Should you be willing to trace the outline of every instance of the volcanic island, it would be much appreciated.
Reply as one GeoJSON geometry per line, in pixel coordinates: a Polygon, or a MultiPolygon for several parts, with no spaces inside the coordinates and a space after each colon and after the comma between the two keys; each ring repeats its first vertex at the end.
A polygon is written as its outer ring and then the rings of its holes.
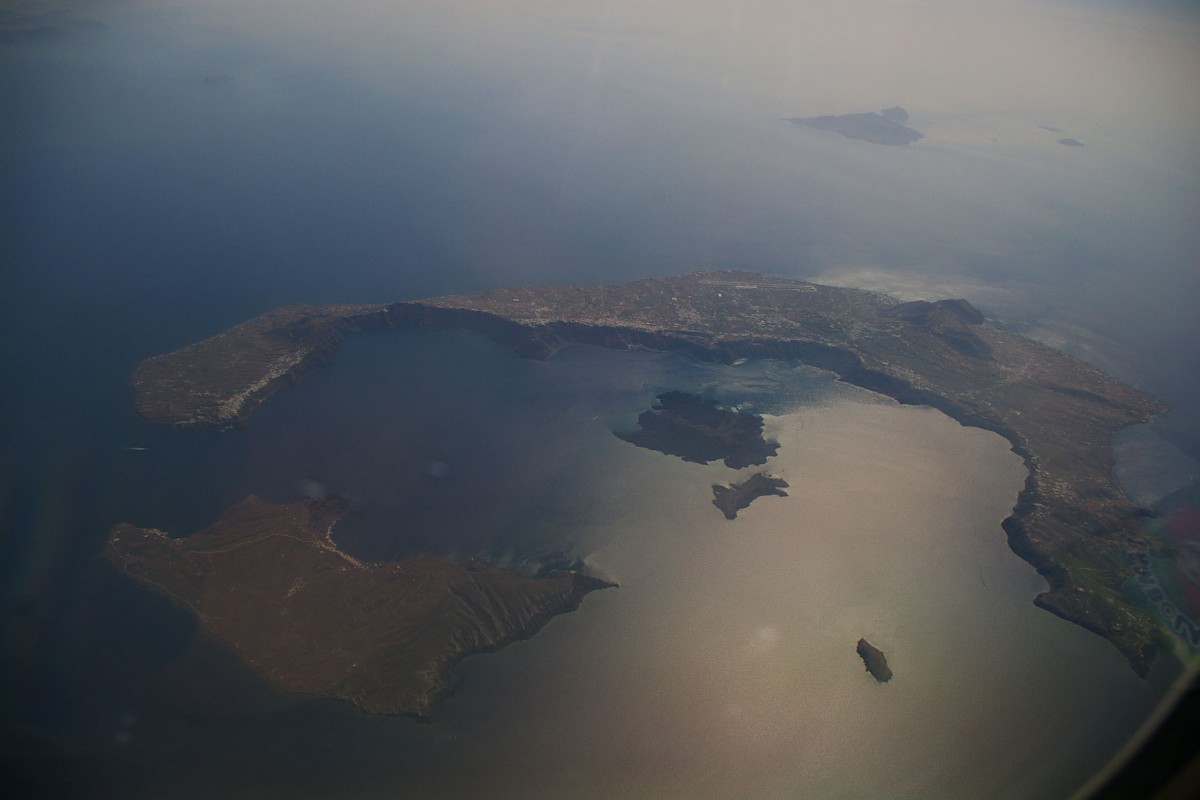
{"type": "MultiPolygon", "coordinates": [[[[333,359],[344,336],[353,332],[414,328],[469,329],[539,360],[571,345],[671,351],[702,361],[732,364],[741,359],[783,359],[827,370],[843,381],[909,404],[931,406],[965,425],[991,430],[1006,438],[1029,472],[1004,528],[1010,548],[1044,576],[1049,586],[1034,604],[1109,640],[1141,677],[1146,675],[1165,634],[1159,621],[1124,594],[1132,572],[1124,555],[1131,546],[1151,546],[1142,523],[1146,512],[1125,497],[1113,476],[1112,438],[1115,431],[1165,412],[1164,404],[1061,352],[990,323],[964,299],[904,302],[883,294],[735,271],[705,271],[609,286],[546,286],[515,288],[386,304],[280,308],[176,351],[143,360],[133,375],[136,409],[148,420],[182,426],[234,427],[245,424],[259,405],[333,359]]],[[[125,525],[113,530],[106,553],[114,565],[194,611],[205,629],[235,648],[285,688],[348,698],[366,709],[424,716],[446,689],[454,661],[531,634],[551,616],[575,608],[584,593],[610,584],[573,572],[528,579],[487,565],[434,559],[357,566],[326,535],[344,508],[332,499],[276,507],[253,499],[231,509],[215,527],[181,540],[125,525]],[[233,600],[255,613],[232,615],[233,600]]],[[[727,515],[755,496],[783,493],[766,475],[715,493],[727,515]]],[[[708,416],[719,411],[702,399],[660,395],[656,416],[708,416]]],[[[652,420],[634,435],[670,439],[669,427],[652,420]]],[[[750,431],[754,421],[717,418],[719,424],[750,431]]],[[[774,452],[765,441],[747,460],[757,462],[774,452]]],[[[687,453],[702,461],[710,453],[687,453]]]]}
{"type": "Polygon", "coordinates": [[[773,477],[763,471],[754,474],[741,483],[732,483],[728,486],[713,484],[712,489],[714,495],[713,504],[722,511],[727,519],[732,520],[736,518],[737,512],[748,507],[758,497],[774,496],[787,497],[787,492],[783,490],[788,487],[788,483],[782,479],[773,477]]]}
{"type": "Polygon", "coordinates": [[[207,633],[230,646],[283,690],[345,699],[367,712],[410,716],[431,721],[435,704],[451,691],[454,666],[465,656],[491,651],[535,634],[553,616],[575,610],[587,593],[615,585],[577,572],[560,571],[532,578],[475,560],[464,563],[423,555],[387,563],[366,563],[341,551],[331,537],[335,524],[349,512],[347,501],[334,495],[279,506],[252,496],[226,510],[212,526],[184,538],[173,538],[158,530],[118,524],[108,539],[104,556],[127,575],[191,611],[207,633]]]}
{"type": "Polygon", "coordinates": [[[680,457],[684,461],[703,464],[720,459],[731,470],[762,464],[778,451],[778,444],[766,441],[762,435],[764,422],[761,416],[722,408],[712,399],[673,390],[659,395],[653,408],[638,417],[639,430],[628,433],[614,432],[617,437],[637,446],[680,457]]]}

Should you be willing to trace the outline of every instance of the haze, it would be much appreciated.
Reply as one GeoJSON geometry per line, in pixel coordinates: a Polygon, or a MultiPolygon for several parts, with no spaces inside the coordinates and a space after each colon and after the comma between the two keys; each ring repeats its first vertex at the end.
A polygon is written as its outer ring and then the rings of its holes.
{"type": "MultiPolygon", "coordinates": [[[[392,791],[392,746],[404,741],[412,765],[429,752],[483,766],[515,700],[536,697],[539,652],[548,696],[572,709],[571,681],[586,672],[571,647],[604,648],[583,634],[618,619],[646,642],[653,618],[621,615],[648,591],[635,564],[661,566],[655,585],[680,610],[690,590],[684,569],[729,569],[721,588],[773,551],[770,504],[804,497],[802,475],[828,468],[828,486],[871,476],[879,492],[858,492],[877,526],[903,496],[937,548],[955,540],[940,523],[996,536],[971,540],[980,571],[934,579],[913,563],[901,606],[917,615],[929,609],[925,585],[960,594],[936,631],[968,631],[993,612],[1006,632],[1033,631],[1009,652],[1032,698],[1061,699],[1063,716],[1021,752],[1028,770],[1007,769],[974,752],[929,785],[944,788],[977,773],[981,789],[1017,797],[1066,792],[1100,767],[1168,690],[1173,673],[1137,683],[1105,642],[1031,607],[1037,575],[1005,549],[998,522],[1022,481],[1000,440],[858,397],[810,397],[771,418],[793,445],[791,498],[764,498],[735,522],[768,538],[687,549],[690,531],[670,527],[675,509],[639,485],[637,531],[664,526],[663,542],[650,545],[584,502],[609,476],[644,476],[685,506],[684,471],[613,451],[576,464],[581,485],[555,500],[556,524],[580,501],[567,549],[630,582],[523,646],[468,663],[468,687],[448,707],[463,749],[442,729],[425,737],[395,720],[363,720],[342,708],[272,695],[197,639],[182,612],[92,572],[106,530],[120,520],[187,533],[248,492],[339,484],[331,466],[353,462],[359,450],[318,437],[339,393],[315,379],[249,429],[223,438],[154,428],[133,415],[128,380],[135,363],[282,304],[389,301],[531,283],[610,283],[707,267],[736,268],[886,291],[907,299],[964,297],[997,322],[1066,350],[1171,404],[1170,415],[1121,435],[1118,471],[1134,499],[1147,505],[1200,480],[1200,96],[1200,20],[1189,3],[960,1],[736,2],[529,0],[351,1],[16,0],[0,11],[0,196],[0,523],[5,527],[3,704],[15,744],[5,758],[50,783],[82,776],[99,795],[205,780],[208,754],[245,787],[336,795],[352,772],[364,788],[392,791]],[[883,147],[796,125],[787,118],[876,111],[899,104],[924,137],[910,146],[883,147]],[[884,428],[884,434],[802,456],[805,423],[824,432],[884,428]],[[259,776],[218,744],[270,739],[259,776]],[[283,740],[292,735],[332,760],[306,773],[283,740]],[[958,504],[947,523],[939,487],[972,464],[988,466],[947,493],[958,504]],[[1058,742],[1079,758],[1059,770],[1029,754],[1058,742]],[[893,483],[907,471],[924,477],[908,496],[893,483]],[[490,681],[514,691],[509,700],[478,689],[490,681]],[[1048,665],[1020,657],[1052,652],[1064,657],[1048,665]],[[1072,654],[1093,665],[1076,683],[1072,654]],[[1087,710],[1088,693],[1112,704],[1087,710]]],[[[471,349],[496,398],[527,381],[574,398],[557,432],[623,419],[659,388],[736,386],[736,379],[654,362],[594,368],[612,379],[601,402],[569,359],[540,373],[500,370],[501,357],[471,349]],[[546,375],[573,375],[565,389],[546,375]]],[[[796,656],[787,669],[854,670],[854,639],[893,634],[867,607],[820,616],[851,641],[846,662],[793,645],[801,623],[766,619],[770,604],[756,596],[723,619],[764,649],[796,656]]],[[[835,563],[821,587],[827,598],[846,590],[857,563],[840,547],[883,547],[823,506],[813,514],[842,538],[786,544],[780,564],[835,563]]],[[[785,792],[783,746],[797,733],[765,709],[771,724],[734,744],[768,775],[757,786],[785,792]]],[[[922,663],[894,661],[905,704],[934,697],[945,643],[922,663]]],[[[664,673],[651,679],[676,734],[701,718],[664,673]]],[[[994,742],[1017,741],[1037,710],[1028,704],[1005,711],[994,742]]],[[[381,456],[343,471],[382,493],[390,484],[381,456]]],[[[445,410],[462,385],[430,381],[417,407],[445,410]]],[[[865,708],[853,675],[821,674],[851,709],[865,708]]],[[[363,355],[347,380],[366,388],[387,369],[363,355]]],[[[1013,687],[998,681],[979,688],[979,707],[996,711],[1013,687]]],[[[365,443],[405,441],[348,419],[365,443]]],[[[727,664],[693,685],[746,676],[727,664]]],[[[881,761],[861,771],[862,786],[887,778],[881,761]]],[[[894,707],[880,718],[908,725],[912,706],[894,707]]],[[[504,745],[546,742],[553,725],[504,745]]],[[[682,640],[663,650],[675,665],[690,652],[682,640]]],[[[543,720],[550,706],[531,705],[516,719],[543,720]]],[[[625,446],[598,426],[589,442],[625,446]]],[[[641,668],[647,650],[614,648],[641,668]]],[[[746,785],[744,764],[719,787],[746,785]]],[[[473,475],[509,468],[481,458],[473,475]]],[[[679,631],[702,628],[696,605],[679,631]]],[[[385,385],[402,392],[409,376],[392,374],[385,385]]],[[[792,586],[792,610],[813,599],[792,586]]],[[[788,712],[817,713],[789,695],[788,712]]],[[[709,757],[720,736],[690,751],[709,757]]],[[[478,548],[508,554],[507,540],[478,548]]],[[[413,357],[439,363],[436,348],[413,357]]]]}

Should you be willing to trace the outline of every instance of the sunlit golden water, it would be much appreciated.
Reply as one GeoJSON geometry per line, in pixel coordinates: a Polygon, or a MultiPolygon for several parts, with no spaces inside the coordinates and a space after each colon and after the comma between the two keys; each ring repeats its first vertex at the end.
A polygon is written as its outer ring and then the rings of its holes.
{"type": "Polygon", "coordinates": [[[709,484],[732,477],[722,465],[698,466],[624,444],[597,431],[595,477],[581,492],[601,502],[588,527],[589,565],[620,582],[621,588],[590,597],[580,611],[554,622],[534,640],[464,664],[464,688],[445,705],[445,721],[458,736],[466,764],[486,772],[488,790],[549,797],[1064,797],[1098,769],[1149,710],[1158,689],[1137,679],[1110,644],[1033,607],[1031,600],[1045,582],[1008,550],[1000,525],[1024,480],[1024,466],[998,435],[964,427],[932,410],[844,399],[770,419],[768,429],[783,445],[768,469],[790,482],[789,498],[762,498],[730,523],[711,506],[709,484]],[[864,636],[886,652],[896,678],[881,686],[866,673],[853,647],[864,636]]]}

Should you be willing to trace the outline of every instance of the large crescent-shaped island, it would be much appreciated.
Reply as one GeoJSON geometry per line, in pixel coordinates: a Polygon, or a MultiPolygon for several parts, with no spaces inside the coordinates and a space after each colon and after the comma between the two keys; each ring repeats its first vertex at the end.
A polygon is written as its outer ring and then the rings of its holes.
{"type": "MultiPolygon", "coordinates": [[[[204,425],[227,428],[245,424],[259,404],[333,359],[343,338],[351,332],[411,328],[460,328],[479,332],[529,358],[544,359],[570,344],[676,352],[702,361],[729,363],[754,358],[786,359],[830,371],[843,381],[907,403],[933,407],[961,423],[999,433],[1024,461],[1029,474],[1003,527],[1012,550],[1035,567],[1050,586],[1033,600],[1038,606],[1110,640],[1139,675],[1146,675],[1164,635],[1161,623],[1124,593],[1132,574],[1125,555],[1131,546],[1145,546],[1144,511],[1125,497],[1113,474],[1112,438],[1117,429],[1148,421],[1166,410],[1162,403],[1061,352],[990,323],[965,300],[903,302],[882,294],[734,271],[705,271],[617,285],[526,287],[387,304],[288,307],[269,312],[195,344],[142,361],[133,377],[137,411],[151,421],[183,426],[204,425]]],[[[180,590],[206,580],[204,564],[220,565],[218,541],[168,547],[157,535],[121,526],[111,535],[108,558],[151,587],[180,599],[203,619],[208,612],[180,590]]],[[[306,689],[351,698],[367,708],[424,715],[446,686],[442,674],[424,694],[414,689],[306,689]],[[368,696],[407,698],[376,705],[368,696]]],[[[521,587],[488,571],[441,565],[446,581],[489,581],[557,596],[552,613],[575,607],[584,592],[605,584],[565,573],[554,583],[521,587]]],[[[361,573],[311,530],[306,558],[323,572],[361,573]]],[[[371,593],[402,585],[416,565],[370,568],[371,593]]],[[[270,527],[273,511],[256,501],[231,513],[270,527]]],[[[540,611],[481,650],[534,631],[545,617],[540,611]]],[[[318,507],[282,507],[280,520],[316,515],[323,525],[331,512],[318,507]]],[[[210,625],[217,638],[253,637],[247,630],[228,634],[210,625]]],[[[439,641],[435,625],[421,628],[426,641],[439,641]]],[[[296,581],[270,577],[286,595],[296,581]]],[[[254,642],[243,642],[243,655],[255,662],[254,642]]],[[[262,570],[274,570],[281,560],[261,559],[262,570]]],[[[452,665],[469,647],[437,662],[452,665]]],[[[329,685],[353,686],[330,676],[329,685]]]]}

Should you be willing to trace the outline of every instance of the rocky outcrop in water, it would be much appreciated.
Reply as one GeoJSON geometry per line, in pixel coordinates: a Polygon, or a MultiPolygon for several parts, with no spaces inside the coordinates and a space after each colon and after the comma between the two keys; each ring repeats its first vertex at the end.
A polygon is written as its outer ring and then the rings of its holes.
{"type": "Polygon", "coordinates": [[[712,489],[714,496],[713,505],[722,511],[727,519],[732,520],[736,518],[738,511],[747,508],[757,498],[769,496],[787,497],[787,492],[783,490],[789,485],[786,481],[771,476],[763,471],[753,475],[742,483],[732,483],[728,486],[713,484],[712,489]]]}
{"type": "Polygon", "coordinates": [[[651,410],[642,413],[638,418],[639,430],[627,433],[615,432],[617,437],[634,445],[679,457],[685,461],[704,464],[720,459],[733,470],[763,463],[777,452],[778,444],[763,439],[763,420],[761,416],[724,409],[714,400],[682,392],[673,391],[660,394],[651,410]]]}
{"type": "Polygon", "coordinates": [[[856,651],[863,661],[867,671],[880,683],[887,682],[894,676],[888,664],[884,653],[865,639],[860,639],[857,644],[856,651]]]}

